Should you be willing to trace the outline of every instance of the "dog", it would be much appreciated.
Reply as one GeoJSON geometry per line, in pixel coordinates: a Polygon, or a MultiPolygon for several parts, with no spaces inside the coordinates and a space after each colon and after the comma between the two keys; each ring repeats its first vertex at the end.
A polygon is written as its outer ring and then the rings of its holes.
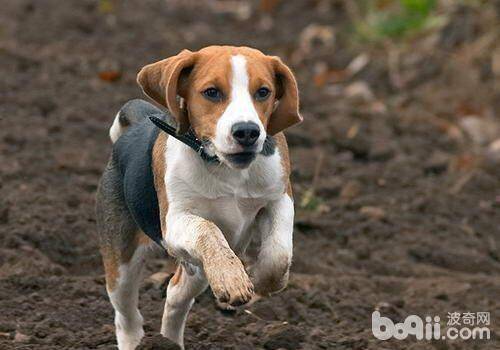
{"type": "Polygon", "coordinates": [[[175,56],[144,66],[137,75],[137,82],[148,97],[169,111],[176,125],[177,136],[192,133],[201,142],[204,153],[218,161],[210,163],[176,137],[169,136],[156,127],[146,116],[166,114],[162,110],[143,100],[134,100],[126,104],[117,115],[110,129],[113,151],[98,187],[96,210],[101,252],[105,270],[107,292],[115,312],[116,337],[120,350],[136,349],[143,336],[143,319],[138,309],[138,292],[145,255],[157,241],[179,265],[169,282],[161,328],[162,335],[184,348],[183,334],[188,313],[196,297],[209,286],[219,302],[235,306],[244,305],[256,297],[265,296],[278,292],[286,286],[292,257],[292,241],[294,213],[290,175],[289,153],[283,130],[301,121],[297,83],[292,71],[278,58],[248,47],[210,46],[195,52],[184,50],[175,56]],[[260,243],[254,264],[246,269],[240,259],[252,239],[260,243]]]}

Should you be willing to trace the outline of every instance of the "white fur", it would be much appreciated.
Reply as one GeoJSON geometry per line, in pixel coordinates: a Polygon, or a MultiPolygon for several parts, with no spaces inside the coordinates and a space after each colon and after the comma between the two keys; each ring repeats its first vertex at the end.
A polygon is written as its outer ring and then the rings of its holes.
{"type": "Polygon", "coordinates": [[[138,291],[140,283],[142,279],[142,270],[145,250],[149,247],[140,246],[138,247],[129,263],[119,266],[119,276],[117,285],[112,292],[108,291],[109,297],[115,311],[115,322],[117,342],[119,350],[133,350],[138,346],[144,334],[143,327],[143,319],[138,308],[138,291]]]}
{"type": "Polygon", "coordinates": [[[194,245],[197,228],[200,220],[208,220],[215,223],[225,235],[231,248],[236,247],[258,211],[270,201],[279,198],[284,191],[284,185],[282,181],[283,171],[278,150],[272,156],[266,157],[259,155],[249,168],[241,170],[233,169],[223,165],[217,166],[208,166],[200,157],[184,144],[174,138],[168,138],[166,152],[167,163],[166,184],[169,202],[169,208],[166,220],[168,234],[166,238],[167,247],[175,254],[186,255],[185,259],[198,258],[194,245]],[[172,235],[171,232],[180,232],[172,235]]]}
{"type": "Polygon", "coordinates": [[[234,153],[242,151],[241,146],[236,142],[232,136],[231,129],[233,125],[239,122],[254,122],[259,126],[260,132],[259,138],[256,142],[256,148],[257,152],[261,151],[266,137],[266,133],[264,128],[253,103],[252,97],[249,91],[249,79],[246,64],[246,58],[241,55],[236,55],[231,57],[232,76],[231,85],[231,100],[226,109],[218,121],[216,128],[216,136],[214,140],[214,144],[217,150],[224,153],[234,153]]]}
{"type": "Polygon", "coordinates": [[[203,292],[208,285],[202,271],[195,267],[193,273],[188,275],[184,270],[179,281],[176,285],[170,283],[167,288],[167,298],[165,304],[164,314],[162,319],[161,334],[171,340],[180,345],[183,350],[184,342],[183,337],[185,325],[189,311],[194,303],[194,298],[203,292]]]}
{"type": "Polygon", "coordinates": [[[294,207],[292,199],[286,194],[283,194],[278,200],[270,202],[266,208],[266,214],[259,218],[258,224],[261,234],[261,246],[257,261],[253,269],[254,279],[258,281],[260,277],[264,278],[271,271],[287,271],[290,265],[293,252],[293,243],[292,236],[294,216],[294,207]]]}
{"type": "Polygon", "coordinates": [[[262,232],[262,244],[256,271],[257,276],[259,269],[268,272],[277,264],[284,261],[289,264],[292,254],[293,210],[293,202],[286,193],[279,151],[268,157],[258,155],[248,168],[242,170],[232,169],[224,165],[209,165],[188,147],[174,138],[168,138],[165,155],[167,163],[165,181],[169,203],[169,208],[166,220],[167,226],[166,247],[173,256],[200,271],[198,275],[186,277],[190,281],[184,281],[176,286],[168,289],[161,333],[182,346],[185,321],[194,297],[206,287],[207,283],[202,271],[201,258],[196,248],[196,242],[200,235],[198,227],[208,220],[214,223],[222,232],[229,246],[238,254],[244,252],[250,240],[250,233],[258,231],[262,232]],[[259,230],[255,230],[257,212],[265,208],[261,226],[259,230]]]}
{"type": "Polygon", "coordinates": [[[120,112],[118,112],[114,119],[113,123],[109,130],[109,135],[112,142],[113,143],[115,143],[121,135],[123,131],[119,121],[119,116],[120,112]]]}

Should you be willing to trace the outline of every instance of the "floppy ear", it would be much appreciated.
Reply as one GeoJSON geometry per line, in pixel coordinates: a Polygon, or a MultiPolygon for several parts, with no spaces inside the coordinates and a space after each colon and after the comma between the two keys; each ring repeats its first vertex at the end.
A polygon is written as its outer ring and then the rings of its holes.
{"type": "Polygon", "coordinates": [[[289,68],[277,57],[271,57],[275,74],[276,96],[278,103],[270,118],[267,128],[267,133],[273,135],[303,120],[299,112],[299,102],[298,89],[295,77],[289,68]]]}
{"type": "Polygon", "coordinates": [[[146,66],[141,69],[137,76],[137,81],[144,93],[158,103],[168,108],[177,121],[177,132],[181,134],[186,132],[189,128],[189,120],[187,111],[181,108],[177,99],[177,95],[183,97],[181,93],[182,84],[181,80],[183,80],[188,71],[194,64],[194,53],[188,50],[184,50],[177,55],[146,66]]]}

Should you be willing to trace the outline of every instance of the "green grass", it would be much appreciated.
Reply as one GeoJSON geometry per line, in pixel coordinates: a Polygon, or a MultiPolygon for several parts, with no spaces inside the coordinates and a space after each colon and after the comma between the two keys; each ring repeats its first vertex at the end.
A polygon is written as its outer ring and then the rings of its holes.
{"type": "Polygon", "coordinates": [[[367,0],[359,2],[362,15],[355,25],[357,33],[365,40],[374,41],[395,40],[402,39],[438,25],[442,19],[435,12],[438,0],[367,0]]]}

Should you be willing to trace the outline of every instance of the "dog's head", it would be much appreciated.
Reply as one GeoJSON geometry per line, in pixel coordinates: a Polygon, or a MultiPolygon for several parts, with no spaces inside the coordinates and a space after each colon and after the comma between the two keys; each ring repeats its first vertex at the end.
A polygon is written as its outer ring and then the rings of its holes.
{"type": "Polygon", "coordinates": [[[234,168],[247,168],[262,149],[267,135],[273,135],[302,120],[299,111],[299,102],[297,84],[292,72],[278,57],[268,56],[257,50],[245,47],[211,46],[196,52],[185,50],[174,56],[146,66],[138,73],[137,81],[145,93],[158,103],[168,108],[177,120],[179,133],[184,133],[191,127],[195,133],[206,145],[207,151],[218,156],[221,161],[234,168]]]}

